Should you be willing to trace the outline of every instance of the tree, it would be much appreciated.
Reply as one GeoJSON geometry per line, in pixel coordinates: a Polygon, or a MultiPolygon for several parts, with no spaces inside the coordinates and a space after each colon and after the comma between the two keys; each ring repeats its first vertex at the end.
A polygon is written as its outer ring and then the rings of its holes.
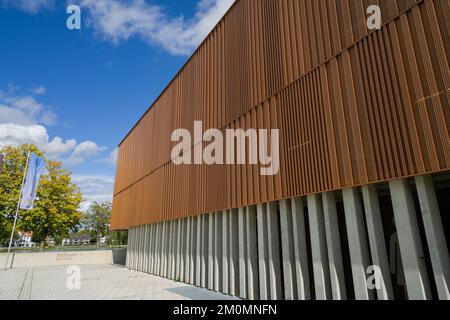
{"type": "Polygon", "coordinates": [[[91,233],[92,237],[98,240],[101,237],[109,235],[110,231],[111,207],[112,207],[111,202],[103,202],[101,203],[93,202],[85,214],[83,218],[83,224],[91,233]]]}
{"type": "Polygon", "coordinates": [[[6,240],[10,232],[16,209],[26,162],[26,156],[29,150],[44,158],[46,162],[46,171],[42,176],[38,186],[34,209],[29,211],[19,210],[17,230],[32,231],[34,241],[42,242],[47,237],[65,236],[70,231],[75,231],[78,227],[81,216],[79,209],[82,199],[82,195],[79,189],[71,180],[71,173],[61,167],[61,163],[47,160],[43,152],[33,145],[24,144],[18,147],[10,146],[3,147],[0,152],[5,155],[2,173],[0,173],[0,240],[6,240]]]}

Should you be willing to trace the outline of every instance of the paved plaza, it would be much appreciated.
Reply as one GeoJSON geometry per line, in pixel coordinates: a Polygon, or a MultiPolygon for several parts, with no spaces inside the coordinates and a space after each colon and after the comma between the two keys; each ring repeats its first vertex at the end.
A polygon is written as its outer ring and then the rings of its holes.
{"type": "Polygon", "coordinates": [[[87,266],[80,266],[80,289],[68,289],[68,282],[70,287],[74,282],[70,278],[73,274],[68,273],[68,266],[63,266],[18,268],[7,270],[0,269],[0,300],[132,300],[219,300],[236,299],[231,297],[163,278],[139,272],[113,265],[91,265],[87,266]]]}

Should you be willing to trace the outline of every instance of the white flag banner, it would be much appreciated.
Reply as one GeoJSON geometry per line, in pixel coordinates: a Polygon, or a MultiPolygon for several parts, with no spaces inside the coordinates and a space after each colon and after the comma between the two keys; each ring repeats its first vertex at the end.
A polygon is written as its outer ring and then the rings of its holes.
{"type": "Polygon", "coordinates": [[[31,152],[29,159],[28,164],[28,170],[26,176],[26,180],[22,190],[22,196],[20,204],[20,209],[25,210],[32,210],[34,206],[34,202],[36,195],[36,193],[40,178],[45,167],[45,161],[40,157],[31,152]]]}

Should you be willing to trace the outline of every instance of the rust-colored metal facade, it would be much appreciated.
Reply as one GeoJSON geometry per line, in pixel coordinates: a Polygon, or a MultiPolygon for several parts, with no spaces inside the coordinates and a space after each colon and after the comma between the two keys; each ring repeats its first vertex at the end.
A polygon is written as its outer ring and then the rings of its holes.
{"type": "Polygon", "coordinates": [[[450,75],[449,68],[450,46],[450,8],[447,0],[241,0],[236,2],[121,144],[119,150],[113,206],[112,228],[119,229],[248,205],[422,174],[450,170],[450,75]],[[204,128],[280,129],[280,173],[275,176],[261,176],[257,165],[174,165],[171,161],[171,132],[179,127],[192,131],[195,120],[203,121],[204,128]],[[366,26],[366,7],[376,3],[381,7],[383,24],[381,30],[369,31],[366,26]]]}

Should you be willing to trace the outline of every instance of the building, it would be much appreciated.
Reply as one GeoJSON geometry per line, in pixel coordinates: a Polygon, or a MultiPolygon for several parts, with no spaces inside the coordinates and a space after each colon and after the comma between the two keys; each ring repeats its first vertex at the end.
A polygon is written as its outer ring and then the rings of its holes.
{"type": "Polygon", "coordinates": [[[449,2],[445,0],[376,1],[381,9],[382,25],[380,29],[367,29],[366,0],[337,0],[323,1],[301,0],[239,0],[230,9],[154,103],[120,144],[113,203],[112,230],[129,230],[126,265],[131,268],[248,299],[449,299],[450,277],[449,241],[450,211],[450,143],[449,2]],[[274,175],[260,175],[261,164],[178,164],[178,156],[201,157],[196,147],[209,145],[203,141],[192,142],[190,151],[174,156],[172,136],[179,128],[194,133],[195,121],[201,121],[204,129],[258,129],[279,130],[279,172],[274,175]]]}
{"type": "Polygon", "coordinates": [[[70,235],[69,233],[69,238],[64,238],[62,241],[62,246],[76,246],[89,245],[90,243],[90,235],[88,234],[71,233],[70,235]]]}
{"type": "Polygon", "coordinates": [[[27,232],[19,231],[18,233],[19,237],[17,241],[16,239],[14,246],[17,247],[34,247],[37,245],[33,242],[32,241],[32,237],[33,233],[31,232],[27,232]]]}

